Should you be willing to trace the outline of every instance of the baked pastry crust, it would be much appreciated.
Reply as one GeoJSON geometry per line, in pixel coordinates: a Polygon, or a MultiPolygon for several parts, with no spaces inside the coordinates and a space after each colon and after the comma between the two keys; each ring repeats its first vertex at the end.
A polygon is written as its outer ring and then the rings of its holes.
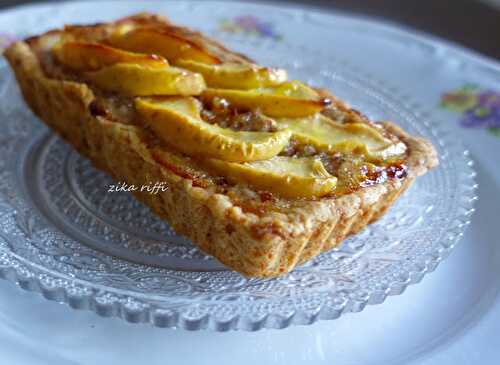
{"type": "MultiPolygon", "coordinates": [[[[408,148],[404,162],[407,167],[407,176],[403,179],[388,179],[383,183],[359,189],[346,195],[316,199],[265,199],[257,193],[244,189],[221,192],[200,182],[197,176],[203,176],[203,171],[192,165],[186,174],[186,165],[191,163],[175,151],[167,147],[157,148],[148,143],[148,132],[141,126],[117,122],[112,116],[95,112],[95,101],[101,97],[85,83],[54,78],[47,75],[41,64],[39,56],[31,45],[34,39],[15,43],[6,50],[5,55],[14,71],[25,100],[35,114],[97,167],[111,175],[114,179],[138,186],[155,181],[165,182],[169,189],[155,194],[134,190],[134,195],[160,217],[168,221],[177,232],[189,238],[203,250],[231,268],[247,276],[258,277],[273,277],[290,271],[296,266],[317,255],[336,246],[345,238],[360,231],[367,225],[378,219],[413,182],[416,177],[423,174],[438,163],[436,152],[430,143],[423,139],[410,136],[399,127],[389,122],[382,123],[383,129],[399,138],[408,148]]],[[[347,112],[355,113],[345,104],[334,99],[337,106],[347,112]]],[[[141,19],[159,21],[156,17],[145,15],[141,19]]]]}

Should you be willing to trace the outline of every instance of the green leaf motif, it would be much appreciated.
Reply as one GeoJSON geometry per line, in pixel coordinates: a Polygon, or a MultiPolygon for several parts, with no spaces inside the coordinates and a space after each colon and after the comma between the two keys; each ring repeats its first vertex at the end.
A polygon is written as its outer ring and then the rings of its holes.
{"type": "Polygon", "coordinates": [[[449,110],[462,114],[476,106],[478,102],[478,98],[471,86],[465,86],[462,88],[442,95],[440,106],[449,110]]]}
{"type": "Polygon", "coordinates": [[[488,131],[493,135],[497,137],[500,137],[500,128],[489,128],[488,131]]]}

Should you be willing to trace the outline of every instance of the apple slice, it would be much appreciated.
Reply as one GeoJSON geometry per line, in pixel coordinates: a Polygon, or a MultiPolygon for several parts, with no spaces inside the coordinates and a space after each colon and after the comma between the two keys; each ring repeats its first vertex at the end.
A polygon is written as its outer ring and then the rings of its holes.
{"type": "Polygon", "coordinates": [[[227,100],[232,106],[243,109],[260,111],[261,113],[271,117],[303,117],[315,114],[331,103],[329,99],[322,98],[312,89],[297,81],[285,82],[275,87],[260,88],[249,90],[219,89],[207,88],[200,97],[209,100],[218,97],[227,100]]]}
{"type": "Polygon", "coordinates": [[[375,128],[362,123],[342,123],[336,122],[319,113],[307,118],[278,118],[274,120],[283,127],[289,129],[292,133],[295,140],[302,144],[312,145],[319,151],[355,153],[364,155],[368,160],[379,161],[395,158],[399,158],[406,152],[406,145],[401,142],[393,142],[385,137],[375,128]]]}
{"type": "Polygon", "coordinates": [[[170,31],[168,27],[158,28],[137,28],[129,30],[125,27],[111,36],[108,42],[112,45],[129,51],[160,55],[169,60],[188,59],[203,63],[213,64],[217,64],[221,62],[218,57],[212,54],[198,44],[184,37],[178,32],[170,31]]]}
{"type": "Polygon", "coordinates": [[[210,158],[206,162],[209,166],[232,182],[237,183],[245,183],[253,186],[259,189],[266,190],[288,198],[296,198],[300,197],[307,198],[319,197],[330,193],[335,189],[337,182],[337,178],[328,173],[320,160],[311,157],[296,158],[292,157],[276,156],[268,160],[240,163],[228,162],[210,158]]]}
{"type": "Polygon", "coordinates": [[[193,97],[158,97],[154,98],[137,98],[135,104],[137,112],[158,136],[184,153],[191,155],[195,155],[229,161],[251,161],[271,158],[279,153],[288,143],[290,136],[290,131],[266,132],[246,132],[227,129],[207,123],[200,117],[201,103],[193,97]]]}
{"type": "Polygon", "coordinates": [[[180,59],[175,61],[176,66],[195,72],[202,74],[206,82],[209,87],[227,89],[253,89],[261,87],[274,86],[281,84],[287,80],[287,73],[284,69],[265,67],[261,67],[254,64],[232,63],[225,63],[218,65],[214,65],[202,63],[191,60],[180,59]]]}
{"type": "Polygon", "coordinates": [[[150,67],[163,67],[168,66],[168,61],[162,57],[154,55],[143,54],[124,51],[113,47],[98,43],[76,42],[57,43],[53,49],[54,54],[61,63],[77,71],[93,71],[119,63],[131,63],[138,64],[150,67]]]}
{"type": "Polygon", "coordinates": [[[174,67],[167,66],[161,67],[152,67],[136,64],[120,63],[93,72],[89,72],[85,74],[90,81],[100,88],[107,91],[114,92],[130,96],[172,95],[199,95],[205,88],[205,82],[200,74],[193,73],[174,67]]]}

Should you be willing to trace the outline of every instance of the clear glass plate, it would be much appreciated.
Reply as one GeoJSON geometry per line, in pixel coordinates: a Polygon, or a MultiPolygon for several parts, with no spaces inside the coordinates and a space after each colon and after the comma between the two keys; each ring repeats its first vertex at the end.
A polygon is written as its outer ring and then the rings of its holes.
{"type": "Polygon", "coordinates": [[[319,319],[334,319],[347,312],[361,311],[367,304],[382,303],[388,295],[401,294],[408,285],[419,282],[426,273],[432,271],[457,243],[469,222],[476,188],[472,163],[463,147],[446,126],[429,120],[427,113],[392,88],[360,72],[347,64],[329,59],[327,65],[319,66],[316,60],[327,58],[320,52],[301,47],[249,41],[238,36],[215,34],[226,43],[250,55],[264,64],[278,65],[288,68],[292,76],[329,89],[372,118],[394,120],[410,133],[424,136],[432,141],[438,150],[441,162],[439,167],[419,179],[382,219],[346,241],[339,247],[319,256],[285,276],[275,279],[249,279],[227,269],[180,236],[127,193],[106,192],[113,182],[38,122],[23,103],[12,74],[4,62],[0,61],[0,119],[3,127],[0,136],[0,275],[19,284],[23,288],[40,292],[49,299],[67,303],[73,308],[90,309],[103,316],[118,316],[130,322],[150,323],[159,327],[176,327],[194,330],[208,328],[222,331],[232,329],[255,330],[263,328],[284,328],[293,324],[310,324],[319,319]]]}

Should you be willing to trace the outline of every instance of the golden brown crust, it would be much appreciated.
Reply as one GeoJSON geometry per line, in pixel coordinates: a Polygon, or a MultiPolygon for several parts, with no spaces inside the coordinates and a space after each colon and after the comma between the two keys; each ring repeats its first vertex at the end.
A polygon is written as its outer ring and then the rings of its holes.
{"type": "Polygon", "coordinates": [[[384,123],[384,128],[400,138],[408,147],[409,153],[405,163],[408,168],[408,175],[404,180],[389,179],[385,183],[361,189],[353,193],[335,198],[295,201],[290,203],[289,209],[278,209],[271,203],[260,211],[247,210],[244,197],[218,193],[214,189],[198,186],[193,180],[179,173],[184,167],[168,168],[161,164],[145,141],[145,132],[138,126],[122,124],[91,112],[93,102],[96,98],[92,90],[82,83],[50,79],[44,74],[36,55],[26,42],[17,42],[4,52],[13,69],[25,99],[35,114],[98,167],[117,179],[137,186],[154,181],[163,181],[170,187],[167,191],[156,194],[135,192],[135,196],[162,218],[168,221],[176,231],[188,237],[203,250],[231,268],[247,276],[262,277],[273,277],[289,271],[297,265],[339,244],[346,236],[356,233],[381,216],[418,175],[437,165],[436,151],[427,141],[409,136],[400,128],[390,123],[384,123]]]}

